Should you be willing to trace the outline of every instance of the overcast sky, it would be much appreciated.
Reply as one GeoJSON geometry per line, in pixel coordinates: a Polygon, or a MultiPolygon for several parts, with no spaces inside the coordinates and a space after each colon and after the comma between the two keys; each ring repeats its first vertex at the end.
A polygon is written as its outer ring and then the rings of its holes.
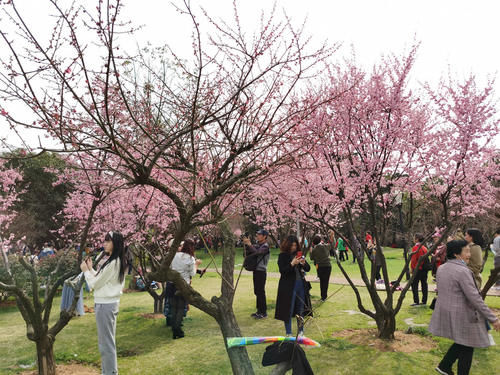
{"type": "MultiPolygon", "coordinates": [[[[471,72],[483,77],[489,74],[495,74],[500,68],[500,2],[496,0],[423,0],[417,1],[401,0],[282,0],[277,2],[278,14],[284,10],[298,25],[307,16],[306,30],[317,40],[327,39],[332,42],[341,42],[343,46],[339,53],[349,53],[352,44],[355,49],[360,63],[370,65],[377,61],[382,54],[404,52],[413,42],[414,38],[422,43],[413,75],[416,81],[426,81],[437,82],[441,74],[447,74],[448,67],[461,78],[471,72]]],[[[145,26],[138,36],[139,41],[149,40],[155,43],[169,42],[181,50],[183,45],[189,47],[189,29],[188,19],[174,12],[169,2],[162,0],[128,0],[124,15],[145,26]]],[[[269,0],[239,0],[241,22],[250,30],[257,21],[261,10],[271,10],[273,2],[269,0]]],[[[194,10],[201,4],[210,14],[226,18],[232,14],[232,0],[198,0],[192,2],[194,10]]]]}
{"type": "MultiPolygon", "coordinates": [[[[350,53],[351,44],[356,52],[359,63],[369,66],[378,60],[382,54],[393,53],[399,54],[408,50],[414,40],[422,42],[412,76],[412,86],[427,81],[435,86],[442,75],[446,75],[449,69],[458,79],[473,73],[479,78],[496,75],[500,67],[500,0],[422,0],[418,1],[400,0],[283,0],[277,2],[278,17],[285,11],[298,26],[307,17],[306,32],[319,41],[326,39],[343,44],[337,56],[350,53]]],[[[135,25],[145,25],[128,44],[131,49],[148,41],[155,45],[170,44],[178,54],[191,57],[190,38],[191,30],[188,17],[178,14],[168,0],[126,0],[122,18],[132,20],[135,25]]],[[[269,11],[274,3],[269,0],[240,0],[238,8],[243,27],[250,32],[258,22],[261,9],[269,11]]],[[[192,0],[193,7],[196,12],[201,4],[213,17],[226,19],[232,15],[232,0],[192,0]]],[[[48,12],[39,0],[19,0],[39,29],[48,24],[48,12]]],[[[496,94],[500,94],[500,81],[496,81],[496,94]]],[[[86,0],[89,5],[94,4],[94,0],[86,0]]],[[[5,124],[0,122],[4,134],[5,124]]]]}

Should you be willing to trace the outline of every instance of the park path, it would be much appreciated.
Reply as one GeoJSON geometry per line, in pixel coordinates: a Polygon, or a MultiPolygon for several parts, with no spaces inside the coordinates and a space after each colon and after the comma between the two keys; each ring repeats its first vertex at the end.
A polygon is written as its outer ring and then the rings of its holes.
{"type": "MultiPolygon", "coordinates": [[[[329,284],[345,285],[349,285],[348,281],[342,276],[338,276],[334,275],[330,277],[329,284]]],[[[428,282],[428,289],[430,293],[434,293],[437,285],[433,281],[431,277],[429,277],[428,282]]],[[[306,276],[306,280],[312,283],[319,283],[319,281],[314,274],[310,274],[306,276]]],[[[366,287],[362,280],[363,279],[350,278],[357,287],[366,287]]],[[[487,296],[491,296],[500,297],[500,290],[496,290],[492,288],[488,291],[487,296]]],[[[280,272],[268,272],[266,276],[274,278],[280,278],[280,272]]],[[[242,270],[242,275],[252,275],[251,271],[242,270]]],[[[216,272],[215,268],[209,268],[206,272],[216,272]]],[[[400,286],[404,287],[407,283],[403,280],[400,286]]],[[[382,290],[385,288],[383,284],[377,287],[382,290]]],[[[240,270],[235,270],[235,274],[239,274],[240,270]]],[[[411,293],[411,288],[408,292],[411,293]]],[[[337,270],[337,272],[341,272],[337,270]]]]}

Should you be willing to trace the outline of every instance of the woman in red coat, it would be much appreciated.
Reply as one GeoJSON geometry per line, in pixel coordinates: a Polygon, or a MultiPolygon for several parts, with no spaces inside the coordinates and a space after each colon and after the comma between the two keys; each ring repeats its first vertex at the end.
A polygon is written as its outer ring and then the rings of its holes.
{"type": "Polygon", "coordinates": [[[414,280],[412,284],[412,290],[414,303],[410,306],[419,306],[418,284],[421,283],[422,295],[422,301],[421,305],[426,305],[427,301],[428,293],[428,285],[427,281],[428,273],[428,268],[427,270],[425,259],[421,262],[417,270],[415,270],[420,258],[427,255],[428,250],[423,244],[424,238],[422,234],[417,234],[415,237],[417,241],[415,245],[412,249],[411,256],[411,268],[412,272],[416,272],[414,280]]]}
{"type": "Polygon", "coordinates": [[[303,323],[304,311],[308,306],[310,311],[310,301],[309,292],[305,280],[305,272],[310,271],[310,266],[306,261],[300,250],[300,245],[296,236],[288,236],[286,240],[282,243],[278,260],[280,275],[276,305],[275,318],[284,321],[286,333],[288,335],[292,335],[291,318],[298,315],[297,323],[299,335],[303,335],[303,323]]]}

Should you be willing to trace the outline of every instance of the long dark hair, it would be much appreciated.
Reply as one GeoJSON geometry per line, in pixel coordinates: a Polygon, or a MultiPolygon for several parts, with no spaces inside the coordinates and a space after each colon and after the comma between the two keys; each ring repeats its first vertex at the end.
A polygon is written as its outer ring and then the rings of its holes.
{"type": "Polygon", "coordinates": [[[466,233],[470,236],[471,236],[474,243],[475,244],[479,245],[482,249],[484,246],[484,240],[482,234],[480,230],[475,228],[469,228],[471,229],[467,229],[466,233]]]}
{"type": "Polygon", "coordinates": [[[280,247],[280,251],[286,253],[291,254],[292,252],[292,247],[293,243],[297,243],[296,251],[300,251],[300,245],[299,241],[297,237],[293,235],[289,235],[283,242],[280,247]]]}
{"type": "Polygon", "coordinates": [[[119,281],[123,282],[125,274],[125,270],[127,261],[127,255],[125,250],[124,241],[123,235],[119,232],[115,231],[109,231],[106,235],[104,241],[112,241],[113,245],[113,250],[111,255],[106,261],[101,268],[99,272],[103,269],[112,261],[116,259],[119,261],[119,281]]]}
{"type": "Polygon", "coordinates": [[[188,254],[194,257],[195,250],[195,246],[194,241],[190,239],[186,239],[184,242],[182,247],[180,251],[188,254]]]}

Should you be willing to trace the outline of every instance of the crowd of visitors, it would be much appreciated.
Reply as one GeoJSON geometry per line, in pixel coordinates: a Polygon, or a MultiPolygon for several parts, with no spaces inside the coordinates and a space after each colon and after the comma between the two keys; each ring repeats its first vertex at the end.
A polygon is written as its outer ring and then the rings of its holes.
{"type": "MultiPolygon", "coordinates": [[[[455,239],[451,237],[439,245],[440,235],[437,231],[432,237],[431,243],[426,246],[423,234],[415,235],[415,243],[410,252],[410,267],[413,277],[411,286],[413,297],[413,306],[426,306],[428,298],[428,274],[430,270],[437,283],[437,297],[433,306],[434,310],[429,327],[430,332],[437,336],[445,337],[455,341],[435,370],[441,374],[453,374],[452,366],[458,360],[458,374],[462,375],[469,374],[474,347],[487,347],[493,343],[488,331],[492,327],[500,331],[500,321],[485,304],[480,294],[481,281],[481,273],[483,265],[482,250],[485,245],[482,234],[478,229],[471,228],[465,231],[465,236],[458,232],[455,239]],[[430,248],[434,249],[433,254],[428,253],[430,248]]],[[[310,295],[310,283],[305,280],[305,273],[311,269],[305,258],[305,248],[301,246],[301,242],[296,236],[288,236],[281,244],[278,259],[280,277],[276,302],[275,318],[284,322],[286,336],[292,335],[292,317],[297,319],[297,336],[304,335],[304,322],[312,313],[310,295]]],[[[331,255],[339,262],[348,260],[347,252],[349,248],[342,237],[336,238],[331,232],[325,239],[318,235],[313,237],[309,257],[316,268],[320,286],[320,294],[322,303],[328,298],[328,286],[331,273],[331,255]]],[[[373,264],[374,275],[378,283],[384,283],[380,273],[384,257],[377,256],[378,249],[376,239],[367,231],[365,239],[366,254],[373,264]]],[[[491,249],[495,256],[495,268],[500,264],[500,230],[496,230],[491,249]]],[[[353,243],[353,258],[360,260],[365,250],[353,243]]],[[[250,253],[255,253],[257,249],[253,247],[250,253]]],[[[251,314],[257,318],[263,318],[257,314],[251,314]]],[[[248,239],[245,245],[250,248],[248,239]]],[[[266,243],[266,255],[269,248],[266,243]]]]}
{"type": "MultiPolygon", "coordinates": [[[[452,365],[458,361],[458,374],[468,374],[471,368],[474,349],[492,345],[492,338],[488,331],[492,328],[500,331],[500,322],[493,312],[485,305],[480,293],[482,282],[483,254],[486,244],[480,230],[470,227],[463,235],[459,232],[442,242],[440,232],[435,232],[428,244],[424,235],[416,233],[414,245],[410,252],[409,266],[413,277],[411,287],[413,298],[412,307],[427,305],[429,292],[428,281],[429,270],[436,282],[436,297],[430,307],[434,309],[429,327],[431,334],[452,339],[453,343],[435,370],[441,374],[453,374],[452,365]]],[[[316,269],[319,283],[320,302],[325,302],[329,298],[328,289],[332,272],[332,258],[337,262],[349,261],[348,251],[352,251],[353,261],[363,262],[365,255],[371,264],[372,276],[382,285],[381,270],[384,258],[378,253],[381,249],[372,233],[366,231],[363,246],[357,237],[350,240],[330,231],[327,236],[313,235],[309,248],[305,239],[292,235],[286,236],[280,243],[277,264],[279,271],[279,279],[274,318],[283,321],[286,336],[293,336],[292,321],[297,321],[297,336],[304,336],[305,321],[313,314],[311,299],[311,283],[307,281],[306,275],[312,268],[307,261],[307,255],[316,269]]],[[[93,251],[85,249],[80,267],[88,289],[94,291],[95,312],[103,374],[117,374],[117,364],[115,336],[117,315],[126,273],[130,273],[133,259],[125,246],[123,236],[118,231],[111,231],[105,234],[102,260],[94,267],[90,255],[93,251]]],[[[266,294],[267,269],[271,258],[268,230],[260,229],[255,232],[255,243],[248,234],[241,237],[245,258],[244,267],[252,272],[253,288],[256,299],[256,311],[250,315],[256,319],[264,319],[268,316],[266,294]]],[[[172,326],[173,339],[184,338],[183,321],[189,307],[179,288],[179,283],[167,282],[165,292],[165,312],[167,325],[172,326]]],[[[183,282],[190,285],[192,277],[198,272],[202,275],[206,270],[198,270],[201,260],[195,258],[195,251],[199,240],[186,239],[181,244],[171,264],[171,268],[179,273],[183,282]]],[[[32,262],[38,262],[57,253],[55,247],[46,242],[40,251],[32,252],[25,247],[26,254],[32,262]]],[[[63,289],[61,310],[68,309],[74,299],[74,292],[70,279],[63,289]]],[[[500,267],[500,229],[495,232],[490,248],[494,256],[494,267],[500,267]]],[[[83,314],[83,292],[81,289],[77,314],[83,314]]],[[[500,281],[496,281],[495,289],[500,289],[500,281]]]]}

